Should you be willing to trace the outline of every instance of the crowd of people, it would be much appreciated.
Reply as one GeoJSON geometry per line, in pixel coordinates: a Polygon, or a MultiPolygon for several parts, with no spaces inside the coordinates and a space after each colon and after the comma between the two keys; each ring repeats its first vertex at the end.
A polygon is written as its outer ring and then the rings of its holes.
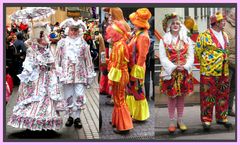
{"type": "MultiPolygon", "coordinates": [[[[24,45],[25,41],[29,39],[29,33],[31,30],[31,24],[23,20],[22,22],[18,22],[14,19],[11,24],[11,26],[6,26],[6,75],[7,80],[6,83],[7,89],[6,94],[7,98],[6,101],[8,102],[14,86],[18,86],[20,85],[20,81],[18,77],[16,76],[19,74],[23,71],[23,67],[22,66],[26,56],[27,48],[25,44],[24,45]]],[[[90,46],[90,52],[94,65],[95,70],[99,70],[98,64],[99,58],[98,60],[99,54],[98,56],[99,50],[99,41],[97,38],[99,31],[98,25],[99,25],[98,19],[88,18],[84,18],[82,23],[84,27],[85,31],[81,30],[81,36],[82,34],[84,39],[90,46]]],[[[65,32],[66,27],[60,27],[60,23],[56,22],[55,24],[48,24],[49,26],[50,32],[48,35],[48,39],[50,44],[49,47],[50,47],[53,54],[55,55],[57,50],[56,48],[59,40],[67,37],[67,29],[65,32]]],[[[76,17],[74,18],[77,20],[80,18],[76,17]]]]}
{"type": "MultiPolygon", "coordinates": [[[[21,24],[14,23],[7,33],[6,48],[7,55],[6,60],[7,78],[12,77],[14,84],[7,79],[6,86],[18,86],[17,100],[7,124],[13,127],[20,128],[25,128],[33,131],[40,130],[57,130],[62,129],[64,116],[68,116],[65,126],[70,127],[74,124],[74,128],[82,128],[82,125],[80,117],[81,110],[85,109],[87,99],[85,94],[86,90],[94,81],[98,67],[98,54],[97,39],[95,39],[98,23],[98,19],[87,19],[85,22],[78,18],[81,16],[75,16],[52,26],[47,22],[39,20],[37,21],[32,21],[29,25],[25,24],[24,30],[21,29],[21,24]],[[61,115],[62,111],[65,115],[61,115]]],[[[11,92],[6,91],[6,101],[9,101],[11,92]]],[[[29,7],[28,10],[37,13],[35,9],[42,9],[29,7]]],[[[12,87],[8,90],[11,91],[12,87]]]]}

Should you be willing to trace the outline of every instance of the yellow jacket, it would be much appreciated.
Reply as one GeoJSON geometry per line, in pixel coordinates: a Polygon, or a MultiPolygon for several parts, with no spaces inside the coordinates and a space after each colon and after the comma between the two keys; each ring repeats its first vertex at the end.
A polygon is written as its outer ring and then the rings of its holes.
{"type": "Polygon", "coordinates": [[[223,49],[213,33],[211,29],[209,29],[207,30],[199,35],[197,39],[195,49],[195,53],[198,58],[200,62],[200,71],[201,75],[210,76],[223,76],[221,75],[228,76],[229,74],[229,46],[228,37],[226,33],[222,31],[225,43],[225,45],[223,49]]]}

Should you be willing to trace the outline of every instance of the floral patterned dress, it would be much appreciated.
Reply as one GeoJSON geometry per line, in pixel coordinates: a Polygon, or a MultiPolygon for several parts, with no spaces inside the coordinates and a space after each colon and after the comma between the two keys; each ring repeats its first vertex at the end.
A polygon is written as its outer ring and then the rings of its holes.
{"type": "Polygon", "coordinates": [[[47,46],[43,46],[36,41],[31,41],[30,47],[28,49],[27,56],[23,64],[24,69],[22,73],[18,75],[21,81],[18,92],[18,97],[16,105],[14,107],[13,112],[9,120],[8,125],[12,126],[16,128],[26,128],[32,130],[57,130],[61,128],[63,121],[59,114],[59,111],[65,110],[65,102],[62,97],[57,79],[56,71],[53,69],[55,65],[53,56],[50,50],[47,46]]]}
{"type": "MultiPolygon", "coordinates": [[[[165,39],[160,41],[159,50],[160,55],[160,60],[163,67],[160,76],[160,91],[170,97],[183,96],[181,95],[185,96],[190,93],[193,92],[193,84],[192,77],[191,68],[193,64],[194,54],[193,49],[193,45],[189,45],[190,43],[189,44],[184,42],[183,40],[177,39],[176,44],[167,42],[167,40],[165,39]],[[184,70],[180,72],[176,70],[177,65],[182,65],[184,68],[184,70]]],[[[188,38],[189,42],[191,42],[188,38]]]]}

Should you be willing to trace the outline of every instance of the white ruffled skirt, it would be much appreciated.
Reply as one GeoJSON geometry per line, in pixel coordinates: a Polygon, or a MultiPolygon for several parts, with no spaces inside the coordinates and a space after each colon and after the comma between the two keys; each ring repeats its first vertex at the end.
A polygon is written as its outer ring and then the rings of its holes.
{"type": "Polygon", "coordinates": [[[49,71],[41,71],[37,80],[33,81],[30,81],[26,83],[22,82],[20,85],[18,92],[18,98],[17,103],[14,107],[13,112],[8,122],[8,126],[9,125],[16,128],[24,128],[32,130],[57,130],[61,129],[63,124],[63,120],[60,115],[60,111],[66,111],[66,102],[62,96],[61,90],[57,80],[57,77],[54,70],[49,71]]]}

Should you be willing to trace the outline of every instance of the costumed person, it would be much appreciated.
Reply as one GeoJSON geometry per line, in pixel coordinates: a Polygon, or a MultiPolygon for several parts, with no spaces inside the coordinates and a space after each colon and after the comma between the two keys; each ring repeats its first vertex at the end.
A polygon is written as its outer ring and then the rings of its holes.
{"type": "Polygon", "coordinates": [[[52,53],[49,48],[49,41],[47,36],[50,32],[50,28],[46,23],[42,22],[37,22],[33,24],[31,29],[30,38],[25,42],[28,48],[27,49],[26,59],[23,63],[23,69],[22,73],[18,75],[21,82],[18,92],[18,97],[16,105],[14,106],[12,114],[7,124],[16,128],[24,128],[32,130],[58,130],[62,128],[63,119],[60,115],[60,111],[64,111],[66,104],[61,93],[58,83],[57,74],[55,70],[55,61],[52,53]]]}
{"type": "Polygon", "coordinates": [[[130,75],[130,81],[127,86],[127,94],[126,101],[130,110],[130,113],[133,119],[134,120],[139,121],[143,121],[147,120],[150,116],[148,103],[145,96],[144,91],[145,66],[146,57],[149,50],[150,44],[150,40],[148,32],[148,30],[150,27],[148,21],[151,17],[151,12],[146,8],[140,8],[129,16],[131,22],[134,26],[135,32],[133,36],[128,45],[129,49],[130,59],[129,65],[130,75]]]}
{"type": "Polygon", "coordinates": [[[80,33],[81,25],[80,23],[69,20],[71,21],[63,21],[67,24],[59,24],[64,25],[69,29],[67,38],[63,38],[58,42],[56,55],[58,64],[57,69],[60,73],[60,82],[63,84],[64,96],[67,101],[67,105],[69,114],[69,117],[65,125],[69,127],[73,125],[74,122],[74,128],[82,128],[82,124],[80,118],[81,110],[85,108],[86,103],[85,86],[87,84],[91,84],[96,74],[94,71],[94,67],[91,58],[89,45],[85,41],[80,33]]]}
{"type": "Polygon", "coordinates": [[[108,69],[109,71],[108,76],[109,82],[112,87],[112,94],[114,101],[114,108],[112,114],[112,126],[115,127],[114,131],[115,133],[124,134],[129,132],[129,130],[133,128],[133,125],[129,110],[125,100],[125,90],[126,86],[129,81],[128,64],[129,60],[129,56],[128,47],[126,43],[127,36],[126,35],[128,34],[123,24],[122,23],[118,21],[114,21],[111,25],[108,26],[106,31],[108,40],[112,42],[113,48],[112,46],[112,50],[108,64],[108,69]]]}
{"type": "MultiPolygon", "coordinates": [[[[124,18],[122,9],[118,7],[107,7],[103,8],[104,11],[109,14],[109,18],[108,20],[109,24],[113,23],[113,21],[118,21],[125,27],[126,31],[126,32],[130,32],[131,30],[130,26],[128,24],[125,20],[125,18],[124,18]]],[[[106,51],[110,56],[111,52],[112,44],[110,43],[109,42],[109,46],[110,47],[106,48],[106,51]]],[[[106,105],[114,105],[113,97],[111,97],[111,100],[110,100],[106,102],[105,101],[106,105]]],[[[111,89],[110,87],[109,94],[110,96],[111,94],[111,89]]]]}
{"type": "Polygon", "coordinates": [[[164,31],[165,33],[159,44],[159,56],[162,67],[161,69],[160,78],[161,93],[165,94],[168,98],[168,109],[169,117],[170,121],[168,129],[169,133],[174,133],[176,129],[175,124],[175,110],[177,110],[177,127],[182,131],[186,131],[188,127],[184,124],[183,120],[184,104],[184,97],[193,91],[192,71],[191,70],[193,65],[194,59],[194,44],[192,40],[187,35],[187,29],[180,20],[179,16],[175,13],[170,14],[166,14],[162,22],[164,31]]]}
{"type": "Polygon", "coordinates": [[[69,28],[68,26],[73,25],[71,24],[78,25],[79,25],[79,30],[81,35],[83,35],[84,32],[87,31],[87,27],[85,23],[81,20],[79,19],[80,15],[80,13],[78,16],[74,16],[71,18],[69,18],[60,23],[60,28],[65,28],[65,33],[67,36],[69,28]]]}
{"type": "Polygon", "coordinates": [[[128,24],[125,20],[122,9],[118,7],[108,7],[103,10],[107,12],[108,12],[110,16],[109,20],[110,22],[111,23],[116,20],[116,21],[120,21],[124,26],[127,32],[130,32],[131,30],[130,26],[128,24]]]}
{"type": "Polygon", "coordinates": [[[211,125],[214,105],[215,105],[216,114],[216,120],[217,124],[223,124],[226,128],[230,128],[232,125],[227,118],[228,107],[229,91],[229,40],[227,34],[223,30],[225,23],[225,17],[219,12],[218,12],[210,17],[211,28],[208,29],[204,32],[200,34],[197,40],[195,50],[197,56],[200,62],[200,96],[201,118],[202,124],[204,130],[209,130],[211,125]]]}
{"type": "Polygon", "coordinates": [[[224,30],[228,36],[229,40],[229,70],[230,92],[229,97],[228,114],[230,116],[235,116],[235,113],[233,109],[234,99],[236,95],[235,89],[236,87],[236,55],[235,36],[236,38],[235,33],[236,32],[235,29],[236,26],[235,21],[235,8],[231,8],[229,12],[226,18],[227,18],[226,24],[224,28],[224,30]]]}

